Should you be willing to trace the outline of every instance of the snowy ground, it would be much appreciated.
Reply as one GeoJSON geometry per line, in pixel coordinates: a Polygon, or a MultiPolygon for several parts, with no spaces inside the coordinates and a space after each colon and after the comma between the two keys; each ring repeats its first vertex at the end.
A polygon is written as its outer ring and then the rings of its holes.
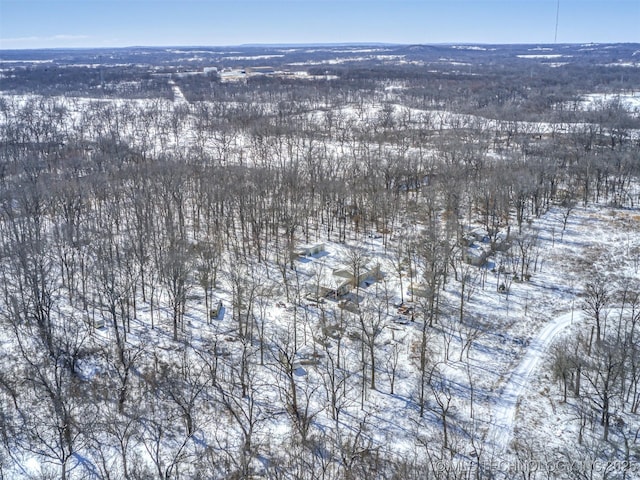
{"type": "Polygon", "coordinates": [[[533,374],[540,369],[545,354],[549,347],[564,330],[574,322],[582,320],[582,312],[571,311],[552,320],[531,340],[517,367],[509,376],[497,397],[492,412],[492,424],[487,435],[487,440],[495,449],[499,453],[506,453],[513,435],[513,431],[519,400],[531,390],[530,381],[533,374]]]}

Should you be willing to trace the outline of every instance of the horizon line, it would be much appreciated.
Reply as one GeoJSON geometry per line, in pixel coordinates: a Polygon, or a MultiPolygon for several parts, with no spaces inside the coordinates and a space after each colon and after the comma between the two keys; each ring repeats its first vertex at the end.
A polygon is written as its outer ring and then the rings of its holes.
{"type": "Polygon", "coordinates": [[[390,47],[431,46],[517,46],[541,45],[548,46],[571,46],[594,45],[640,45],[640,42],[620,41],[618,42],[562,42],[558,43],[550,42],[501,42],[497,43],[485,42],[444,42],[420,43],[374,42],[321,42],[299,43],[251,43],[220,45],[206,45],[202,44],[184,45],[145,45],[111,46],[62,47],[24,47],[4,48],[0,47],[0,51],[50,51],[113,50],[140,49],[194,48],[298,48],[321,47],[362,46],[386,46],[390,47]]]}

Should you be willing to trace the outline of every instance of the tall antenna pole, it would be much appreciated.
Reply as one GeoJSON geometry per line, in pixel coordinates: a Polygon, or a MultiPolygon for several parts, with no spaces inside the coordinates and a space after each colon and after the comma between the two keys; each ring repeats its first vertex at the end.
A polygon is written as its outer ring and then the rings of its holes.
{"type": "Polygon", "coordinates": [[[554,43],[557,43],[558,26],[559,22],[559,16],[560,4],[560,0],[557,0],[556,20],[555,26],[555,30],[554,43]]]}

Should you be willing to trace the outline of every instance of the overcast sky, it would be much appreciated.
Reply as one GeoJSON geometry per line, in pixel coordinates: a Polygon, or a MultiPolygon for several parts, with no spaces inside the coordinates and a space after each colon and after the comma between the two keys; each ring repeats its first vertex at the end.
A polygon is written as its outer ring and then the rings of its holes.
{"type": "MultiPolygon", "coordinates": [[[[106,47],[141,46],[213,46],[264,43],[276,44],[377,42],[396,43],[554,43],[558,0],[398,0],[376,1],[354,0],[292,0],[286,1],[252,0],[0,0],[0,49],[25,48],[106,47]]],[[[557,41],[563,43],[614,42],[640,42],[640,0],[560,0],[557,41]]]]}

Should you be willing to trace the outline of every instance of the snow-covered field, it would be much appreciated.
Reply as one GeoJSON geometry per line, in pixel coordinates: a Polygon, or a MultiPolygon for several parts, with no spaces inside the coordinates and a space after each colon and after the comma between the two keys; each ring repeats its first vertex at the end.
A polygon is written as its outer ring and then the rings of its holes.
{"type": "Polygon", "coordinates": [[[589,94],[584,96],[582,102],[582,108],[586,110],[594,109],[596,107],[611,102],[619,102],[622,106],[624,108],[631,112],[640,112],[640,92],[633,92],[635,93],[621,94],[589,94]]]}

